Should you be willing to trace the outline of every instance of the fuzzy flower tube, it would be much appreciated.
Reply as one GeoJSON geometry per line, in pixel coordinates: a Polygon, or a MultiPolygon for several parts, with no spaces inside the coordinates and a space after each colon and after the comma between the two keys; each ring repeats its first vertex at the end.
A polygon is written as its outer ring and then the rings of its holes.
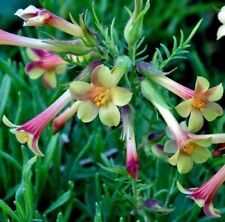
{"type": "Polygon", "coordinates": [[[39,156],[43,156],[43,153],[39,150],[38,143],[39,138],[43,130],[50,121],[65,107],[68,103],[72,101],[72,97],[68,89],[67,91],[58,98],[55,102],[42,112],[27,122],[21,125],[16,125],[10,122],[6,117],[7,116],[3,116],[3,120],[4,124],[10,127],[12,129],[10,131],[14,134],[19,142],[23,144],[27,143],[27,144],[30,149],[34,154],[39,156]]]}
{"type": "Polygon", "coordinates": [[[217,191],[224,182],[225,180],[225,164],[214,176],[205,183],[199,187],[195,188],[185,189],[182,186],[178,181],[177,183],[178,189],[183,193],[187,195],[189,198],[193,199],[198,206],[203,208],[205,214],[210,217],[220,217],[219,211],[213,207],[213,200],[215,195],[217,191]]]}
{"type": "Polygon", "coordinates": [[[31,79],[36,79],[42,76],[43,76],[43,82],[45,86],[52,89],[56,87],[57,83],[56,74],[60,75],[64,74],[66,70],[67,64],[61,57],[46,50],[34,49],[27,49],[27,52],[28,56],[32,61],[27,64],[25,68],[25,72],[28,74],[31,79]]]}
{"type": "Polygon", "coordinates": [[[222,83],[216,86],[209,89],[209,84],[208,80],[202,77],[197,77],[195,86],[195,90],[192,90],[182,85],[171,79],[166,75],[170,73],[165,73],[157,69],[153,64],[144,62],[137,63],[137,70],[148,78],[149,78],[157,84],[163,87],[172,92],[184,100],[184,101],[175,107],[180,116],[186,118],[190,116],[188,123],[188,129],[192,132],[196,132],[200,130],[203,126],[204,118],[208,121],[212,121],[223,114],[223,110],[221,106],[216,103],[215,102],[221,99],[223,95],[223,88],[222,83]]]}
{"type": "Polygon", "coordinates": [[[24,26],[36,26],[49,25],[69,34],[78,37],[84,37],[84,34],[82,29],[79,25],[70,23],[62,18],[55,15],[48,11],[48,10],[40,8],[36,8],[35,6],[31,5],[24,9],[19,9],[15,14],[24,20],[24,26]]]}
{"type": "Polygon", "coordinates": [[[133,127],[131,121],[131,109],[129,106],[126,106],[122,107],[122,113],[123,131],[123,138],[126,142],[126,168],[129,174],[135,179],[139,178],[138,177],[139,167],[140,167],[138,158],[136,146],[135,135],[133,127]]]}

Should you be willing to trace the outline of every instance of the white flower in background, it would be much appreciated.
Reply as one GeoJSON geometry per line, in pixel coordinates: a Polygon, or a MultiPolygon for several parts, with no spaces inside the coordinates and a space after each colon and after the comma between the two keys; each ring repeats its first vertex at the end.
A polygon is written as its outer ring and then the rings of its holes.
{"type": "Polygon", "coordinates": [[[221,37],[225,36],[225,6],[223,6],[218,14],[218,17],[219,21],[223,24],[218,28],[217,35],[217,39],[218,41],[221,37]]]}

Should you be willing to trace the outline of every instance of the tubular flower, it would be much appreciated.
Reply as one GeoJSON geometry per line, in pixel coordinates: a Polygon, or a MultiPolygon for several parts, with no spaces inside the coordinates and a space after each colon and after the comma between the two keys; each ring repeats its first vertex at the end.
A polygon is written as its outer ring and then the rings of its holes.
{"type": "Polygon", "coordinates": [[[57,84],[56,75],[57,74],[63,74],[66,70],[66,63],[61,57],[50,52],[46,50],[34,49],[28,49],[27,51],[28,55],[33,61],[27,64],[25,68],[26,73],[28,74],[31,79],[36,79],[43,75],[43,81],[46,86],[50,88],[55,88],[57,84]]]}
{"type": "Polygon", "coordinates": [[[52,26],[69,34],[78,37],[84,37],[84,34],[81,27],[77,24],[73,24],[47,11],[49,10],[36,8],[36,7],[31,5],[24,9],[19,9],[15,14],[24,20],[24,26],[37,26],[48,25],[52,26]]]}
{"type": "Polygon", "coordinates": [[[54,133],[57,132],[63,128],[69,119],[71,119],[77,111],[80,104],[81,103],[77,101],[77,102],[74,103],[64,111],[58,116],[54,119],[52,126],[52,129],[54,133]]]}
{"type": "Polygon", "coordinates": [[[138,177],[139,167],[139,162],[136,147],[135,137],[134,130],[131,124],[130,117],[130,113],[131,111],[129,106],[125,106],[122,110],[123,131],[123,138],[126,139],[126,168],[129,174],[135,179],[139,178],[138,177]]]}
{"type": "Polygon", "coordinates": [[[218,20],[223,24],[218,28],[217,35],[217,39],[218,41],[221,37],[225,36],[225,6],[223,6],[218,14],[218,20]]]}
{"type": "Polygon", "coordinates": [[[202,139],[196,140],[198,139],[193,139],[189,137],[182,146],[178,147],[177,146],[176,142],[172,141],[169,141],[165,144],[164,151],[169,153],[173,150],[176,150],[176,153],[171,157],[168,160],[169,163],[174,166],[177,166],[178,172],[182,174],[188,173],[192,168],[193,166],[193,162],[200,164],[206,162],[211,156],[211,152],[207,149],[212,143],[210,138],[206,139],[202,139]]]}
{"type": "Polygon", "coordinates": [[[71,83],[69,88],[71,93],[76,100],[81,101],[78,110],[77,116],[84,122],[91,122],[99,113],[99,117],[102,123],[108,126],[117,126],[120,121],[120,114],[119,110],[117,106],[123,106],[129,103],[133,94],[126,89],[116,86],[124,73],[123,67],[119,67],[114,69],[112,74],[109,68],[103,65],[98,65],[91,73],[91,84],[81,81],[75,81],[71,83]],[[123,71],[119,72],[118,73],[118,69],[123,71]]]}
{"type": "Polygon", "coordinates": [[[215,209],[213,205],[213,200],[215,195],[217,191],[224,182],[225,180],[225,164],[214,176],[205,183],[199,187],[196,188],[184,189],[180,183],[178,181],[177,184],[178,188],[182,193],[187,194],[188,197],[194,200],[196,204],[200,207],[203,207],[204,212],[207,216],[212,217],[220,217],[219,210],[215,209]]]}
{"type": "Polygon", "coordinates": [[[175,81],[166,76],[175,70],[174,69],[168,72],[164,72],[157,68],[153,63],[144,62],[140,62],[136,65],[138,72],[139,72],[143,75],[152,80],[163,87],[170,91],[184,100],[192,98],[194,94],[194,90],[190,89],[175,81]]]}
{"type": "Polygon", "coordinates": [[[176,153],[172,157],[168,159],[169,163],[177,167],[179,172],[182,174],[189,172],[193,166],[193,161],[197,163],[202,163],[206,161],[212,154],[206,148],[212,144],[211,135],[207,135],[203,137],[198,138],[194,138],[194,134],[185,131],[180,125],[175,118],[171,112],[169,108],[154,86],[149,80],[143,80],[142,83],[142,92],[145,97],[153,104],[162,116],[166,123],[172,135],[172,140],[168,141],[165,145],[164,150],[167,153],[176,153]]]}
{"type": "Polygon", "coordinates": [[[47,39],[38,39],[21,36],[10,33],[0,29],[0,45],[7,45],[24,47],[28,48],[41,49],[62,53],[69,53],[78,55],[82,55],[86,54],[91,51],[92,48],[89,47],[85,45],[85,44],[82,40],[78,39],[75,39],[66,41],[47,39]]]}
{"type": "Polygon", "coordinates": [[[45,110],[27,122],[21,125],[16,125],[10,122],[6,117],[7,116],[3,116],[3,120],[4,124],[12,128],[10,131],[14,134],[19,142],[23,144],[27,143],[28,146],[34,154],[39,156],[43,156],[42,152],[39,150],[38,145],[38,141],[41,134],[41,133],[46,125],[72,100],[72,98],[69,91],[67,90],[64,94],[59,97],[56,101],[45,110]]]}
{"type": "Polygon", "coordinates": [[[204,121],[203,117],[208,121],[212,121],[223,114],[223,110],[221,106],[214,102],[217,101],[222,98],[223,92],[223,88],[222,84],[220,84],[214,87],[209,89],[209,84],[208,80],[202,77],[198,77],[196,82],[194,94],[192,98],[182,102],[176,107],[177,112],[183,117],[187,117],[190,115],[189,121],[188,123],[188,127],[191,132],[195,132],[201,129],[203,125],[204,121]]]}

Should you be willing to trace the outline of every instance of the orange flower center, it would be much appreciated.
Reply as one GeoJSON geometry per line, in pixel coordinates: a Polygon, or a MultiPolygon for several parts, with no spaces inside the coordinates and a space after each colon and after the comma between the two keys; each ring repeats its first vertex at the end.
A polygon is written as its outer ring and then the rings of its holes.
{"type": "Polygon", "coordinates": [[[198,109],[202,110],[205,106],[205,100],[204,102],[201,98],[197,97],[193,99],[192,105],[198,109]]]}
{"type": "Polygon", "coordinates": [[[194,144],[190,143],[186,144],[181,150],[182,152],[186,154],[190,154],[194,151],[195,147],[194,144]]]}
{"type": "Polygon", "coordinates": [[[103,88],[96,96],[95,95],[92,101],[93,101],[93,102],[98,108],[103,107],[108,105],[111,100],[111,96],[110,91],[111,90],[103,88]]]}

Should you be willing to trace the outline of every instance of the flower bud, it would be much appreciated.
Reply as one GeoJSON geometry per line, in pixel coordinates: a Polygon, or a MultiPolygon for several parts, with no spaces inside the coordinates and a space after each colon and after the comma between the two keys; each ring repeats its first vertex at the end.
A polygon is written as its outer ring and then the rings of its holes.
{"type": "Polygon", "coordinates": [[[142,36],[143,26],[143,18],[150,6],[150,4],[148,0],[144,9],[142,9],[143,1],[141,0],[135,0],[135,8],[125,28],[124,33],[124,37],[128,45],[136,44],[141,37],[142,36]]]}

